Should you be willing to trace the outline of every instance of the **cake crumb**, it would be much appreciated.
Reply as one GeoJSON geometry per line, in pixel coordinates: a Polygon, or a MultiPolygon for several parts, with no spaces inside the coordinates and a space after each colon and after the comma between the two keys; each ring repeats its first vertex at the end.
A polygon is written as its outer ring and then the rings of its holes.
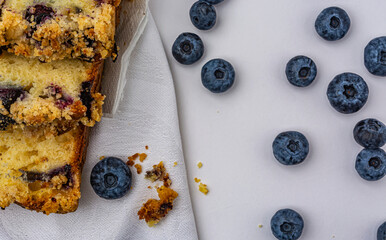
{"type": "Polygon", "coordinates": [[[164,176],[165,176],[166,169],[165,168],[162,161],[157,165],[153,165],[153,169],[146,172],[145,178],[153,182],[157,181],[158,180],[164,176]]]}
{"type": "Polygon", "coordinates": [[[139,157],[140,162],[142,162],[147,158],[147,154],[145,153],[141,153],[140,152],[139,157]]]}
{"type": "Polygon", "coordinates": [[[152,189],[152,187],[150,186],[146,187],[149,189],[152,189]]]}
{"type": "Polygon", "coordinates": [[[199,186],[199,191],[206,195],[207,195],[209,191],[206,184],[200,183],[199,186]]]}
{"type": "Polygon", "coordinates": [[[139,155],[140,154],[136,153],[133,155],[128,157],[128,161],[129,160],[135,161],[136,159],[139,155]]]}
{"type": "Polygon", "coordinates": [[[141,174],[142,172],[142,166],[139,164],[135,164],[134,166],[137,170],[137,174],[141,174]]]}
{"type": "Polygon", "coordinates": [[[102,160],[106,157],[104,156],[102,156],[98,159],[102,160]]]}
{"type": "Polygon", "coordinates": [[[263,228],[263,225],[261,224],[258,225],[259,228],[263,228]]]}
{"type": "Polygon", "coordinates": [[[178,165],[177,161],[176,163],[175,161],[173,166],[176,167],[178,165]]]}
{"type": "Polygon", "coordinates": [[[127,165],[132,167],[134,165],[134,161],[132,160],[130,160],[126,162],[127,165]]]}
{"type": "Polygon", "coordinates": [[[201,181],[201,179],[195,178],[194,179],[196,183],[202,182],[201,181]]]}
{"type": "Polygon", "coordinates": [[[202,168],[203,165],[202,162],[198,162],[197,165],[197,166],[199,169],[202,168]]]}
{"type": "Polygon", "coordinates": [[[145,148],[147,150],[150,148],[146,145],[145,148]]]}
{"type": "Polygon", "coordinates": [[[138,215],[140,220],[144,219],[150,228],[151,227],[155,226],[160,220],[166,216],[169,211],[173,209],[173,201],[178,197],[178,193],[171,189],[164,186],[159,187],[161,188],[157,188],[157,192],[160,200],[153,199],[149,199],[146,203],[143,204],[142,208],[138,211],[138,215]]]}

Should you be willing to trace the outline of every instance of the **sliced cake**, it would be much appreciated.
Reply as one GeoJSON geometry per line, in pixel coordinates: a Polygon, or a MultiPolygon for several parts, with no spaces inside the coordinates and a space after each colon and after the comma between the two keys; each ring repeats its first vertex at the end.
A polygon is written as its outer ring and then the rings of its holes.
{"type": "Polygon", "coordinates": [[[111,56],[115,59],[117,51],[115,43],[115,32],[118,16],[118,8],[121,0],[79,0],[75,1],[71,0],[0,0],[1,11],[0,26],[0,46],[10,52],[27,57],[38,57],[42,61],[48,61],[66,58],[79,58],[86,61],[91,61],[103,59],[111,56]]]}
{"type": "Polygon", "coordinates": [[[88,128],[82,125],[79,125],[68,131],[59,135],[47,134],[44,128],[40,128],[28,127],[24,130],[18,129],[12,129],[0,132],[0,207],[4,208],[14,203],[28,209],[46,213],[65,213],[75,211],[78,205],[78,201],[81,195],[80,193],[81,173],[86,152],[86,148],[88,137],[88,128]]]}
{"type": "Polygon", "coordinates": [[[87,126],[92,126],[101,119],[104,96],[99,93],[100,81],[103,66],[103,62],[88,63],[77,59],[68,59],[41,63],[38,59],[26,58],[9,54],[4,52],[0,57],[0,130],[4,130],[12,126],[34,126],[51,125],[63,126],[80,122],[87,126]]]}

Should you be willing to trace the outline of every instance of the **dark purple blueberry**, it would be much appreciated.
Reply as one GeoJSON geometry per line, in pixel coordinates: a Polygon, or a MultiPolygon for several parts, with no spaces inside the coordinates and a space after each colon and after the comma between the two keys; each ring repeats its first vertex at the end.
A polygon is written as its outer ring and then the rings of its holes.
{"type": "Polygon", "coordinates": [[[366,148],[373,149],[382,147],[386,142],[386,126],[380,121],[376,119],[370,118],[359,121],[358,123],[357,123],[353,131],[354,138],[357,143],[366,148]]]}
{"type": "Polygon", "coordinates": [[[93,168],[90,177],[90,182],[92,187],[97,195],[103,198],[108,199],[117,199],[123,197],[129,190],[131,185],[132,179],[132,175],[130,170],[128,166],[121,159],[113,157],[107,157],[97,163],[93,168]]]}
{"type": "Polygon", "coordinates": [[[363,149],[357,156],[355,164],[355,168],[359,175],[364,179],[370,181],[376,181],[384,177],[386,173],[386,155],[385,151],[379,148],[374,149],[363,149]]]}
{"type": "Polygon", "coordinates": [[[204,51],[204,46],[203,42],[199,36],[193,33],[185,32],[179,35],[175,41],[172,47],[172,53],[175,59],[180,63],[185,65],[189,65],[194,63],[198,61],[203,55],[204,51]]]}
{"type": "Polygon", "coordinates": [[[336,110],[341,113],[348,114],[354,113],[360,110],[364,106],[367,101],[369,93],[369,89],[366,83],[362,77],[354,73],[343,73],[338,75],[332,80],[328,86],[327,92],[327,96],[330,103],[332,107],[336,110]]]}
{"type": "Polygon", "coordinates": [[[24,94],[24,91],[20,88],[13,88],[9,87],[11,88],[0,88],[0,100],[1,100],[4,107],[9,111],[10,109],[11,104],[13,104],[19,97],[23,98],[24,94]]]}
{"type": "Polygon", "coordinates": [[[385,222],[381,225],[380,225],[377,231],[377,240],[386,240],[386,222],[385,222]]]}
{"type": "Polygon", "coordinates": [[[330,7],[323,10],[318,16],[315,22],[315,28],[318,34],[324,39],[330,41],[335,41],[341,39],[346,35],[350,28],[351,21],[347,13],[342,9],[338,7],[330,7]]]}
{"type": "Polygon", "coordinates": [[[210,4],[206,2],[200,1],[196,1],[192,6],[190,10],[190,17],[191,21],[195,27],[201,30],[208,30],[212,28],[216,24],[216,20],[217,16],[215,8],[210,4]]]}
{"type": "Polygon", "coordinates": [[[277,239],[282,240],[295,240],[299,239],[302,234],[304,226],[304,221],[300,214],[295,211],[291,209],[281,209],[275,213],[271,220],[271,230],[273,234],[277,239]]]}
{"type": "Polygon", "coordinates": [[[15,123],[13,119],[7,116],[0,114],[0,131],[4,131],[7,130],[8,126],[13,124],[15,123]]]}
{"type": "Polygon", "coordinates": [[[94,100],[91,94],[91,82],[87,81],[82,83],[82,88],[80,98],[82,102],[83,105],[87,107],[86,116],[89,118],[91,118],[91,107],[92,103],[94,100]]]}
{"type": "Polygon", "coordinates": [[[37,4],[37,5],[29,7],[26,11],[25,18],[28,21],[32,23],[33,22],[34,22],[38,25],[43,23],[47,20],[52,18],[55,14],[55,12],[52,8],[41,4],[37,4]]]}

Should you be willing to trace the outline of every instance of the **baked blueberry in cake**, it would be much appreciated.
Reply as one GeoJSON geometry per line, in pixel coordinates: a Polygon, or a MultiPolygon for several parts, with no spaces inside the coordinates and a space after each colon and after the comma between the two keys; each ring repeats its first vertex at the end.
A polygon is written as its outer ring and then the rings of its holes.
{"type": "Polygon", "coordinates": [[[101,59],[107,58],[112,56],[114,60],[117,55],[117,48],[115,44],[115,31],[117,23],[119,5],[122,0],[79,0],[75,1],[67,0],[0,0],[1,11],[0,26],[0,46],[9,52],[27,57],[37,57],[42,61],[49,62],[47,61],[69,58],[78,58],[90,62],[101,59]]]}
{"type": "Polygon", "coordinates": [[[10,129],[0,132],[0,207],[4,208],[13,203],[18,204],[27,209],[34,210],[48,214],[51,213],[64,213],[76,211],[80,197],[81,172],[84,161],[88,136],[88,128],[82,125],[78,125],[70,130],[58,135],[47,134],[46,128],[27,127],[24,129],[10,129]]]}
{"type": "Polygon", "coordinates": [[[75,123],[80,122],[87,126],[92,126],[101,119],[104,96],[97,92],[99,85],[99,81],[103,66],[101,62],[90,63],[82,61],[78,59],[67,59],[41,63],[38,59],[26,58],[9,54],[4,52],[0,57],[0,130],[4,130],[11,126],[28,126],[57,125],[61,122],[68,121],[75,123]]]}

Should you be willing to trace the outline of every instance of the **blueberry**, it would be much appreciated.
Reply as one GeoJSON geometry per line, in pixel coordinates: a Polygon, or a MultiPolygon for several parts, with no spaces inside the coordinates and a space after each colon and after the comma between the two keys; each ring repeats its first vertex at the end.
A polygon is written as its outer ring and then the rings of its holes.
{"type": "Polygon", "coordinates": [[[55,12],[52,8],[41,4],[37,4],[37,5],[29,7],[26,12],[25,17],[26,20],[32,23],[33,22],[34,22],[38,25],[43,23],[47,20],[52,18],[54,16],[55,12]]]}
{"type": "Polygon", "coordinates": [[[175,41],[172,47],[172,53],[175,59],[180,63],[185,65],[189,65],[194,63],[198,61],[203,55],[204,51],[204,45],[201,39],[197,34],[191,33],[186,32],[181,34],[180,34],[175,41]]]}
{"type": "Polygon", "coordinates": [[[380,225],[377,231],[377,240],[386,240],[386,222],[385,222],[381,225],[380,225]]]}
{"type": "Polygon", "coordinates": [[[365,119],[358,122],[355,127],[353,131],[354,139],[355,139],[357,143],[366,148],[373,149],[382,147],[386,142],[386,127],[383,123],[376,119],[370,118],[369,119],[365,119]]]}
{"type": "Polygon", "coordinates": [[[225,0],[201,0],[199,1],[207,2],[207,3],[215,5],[216,4],[223,2],[225,0]]]}
{"type": "Polygon", "coordinates": [[[356,161],[355,167],[359,175],[364,179],[370,181],[375,181],[380,179],[385,176],[386,166],[386,154],[383,149],[378,148],[376,149],[363,149],[358,155],[356,161]]]}
{"type": "Polygon", "coordinates": [[[190,10],[190,18],[192,22],[195,27],[201,30],[208,30],[212,28],[215,25],[216,21],[216,11],[214,7],[210,4],[204,1],[196,1],[192,6],[190,10]]]}
{"type": "Polygon", "coordinates": [[[300,163],[304,161],[307,156],[309,152],[309,145],[308,141],[304,135],[296,131],[286,131],[288,132],[283,132],[278,135],[273,142],[272,146],[274,155],[277,160],[282,164],[287,165],[295,165],[300,163]]]}
{"type": "Polygon", "coordinates": [[[318,16],[315,22],[315,28],[318,34],[324,39],[329,41],[333,41],[338,40],[344,37],[349,30],[351,22],[349,17],[347,13],[343,9],[336,7],[330,7],[323,10],[318,16]]]}
{"type": "Polygon", "coordinates": [[[369,72],[377,76],[386,76],[386,37],[379,37],[370,41],[366,47],[364,51],[364,59],[365,65],[369,72]]]}
{"type": "Polygon", "coordinates": [[[221,93],[226,91],[231,88],[234,82],[235,78],[235,72],[233,66],[228,62],[222,59],[212,59],[205,64],[202,68],[201,73],[201,77],[203,85],[209,90],[214,93],[221,93]]]}
{"type": "Polygon", "coordinates": [[[363,78],[356,74],[352,73],[344,73],[339,75],[338,75],[332,80],[328,86],[327,92],[327,96],[330,103],[332,107],[341,113],[347,114],[354,113],[360,110],[366,103],[368,98],[369,90],[367,85],[363,78]]]}
{"type": "Polygon", "coordinates": [[[117,199],[123,197],[128,191],[130,189],[132,176],[131,172],[128,166],[120,159],[113,157],[107,157],[102,160],[96,164],[93,168],[91,173],[90,180],[92,186],[96,194],[101,197],[107,199],[117,199]]]}
{"type": "Polygon", "coordinates": [[[286,75],[289,82],[293,85],[299,87],[305,87],[310,85],[314,80],[317,74],[317,69],[315,63],[309,58],[305,56],[296,56],[289,61],[286,66],[286,75]]]}
{"type": "Polygon", "coordinates": [[[299,239],[302,233],[304,226],[304,222],[300,214],[293,210],[289,209],[282,209],[278,211],[277,211],[271,220],[271,230],[273,234],[277,239],[282,240],[294,240],[299,239]]]}
{"type": "Polygon", "coordinates": [[[10,107],[19,97],[23,98],[24,94],[24,91],[20,88],[10,87],[6,87],[4,88],[0,88],[0,99],[5,109],[6,108],[9,112],[10,108],[10,107]]]}

